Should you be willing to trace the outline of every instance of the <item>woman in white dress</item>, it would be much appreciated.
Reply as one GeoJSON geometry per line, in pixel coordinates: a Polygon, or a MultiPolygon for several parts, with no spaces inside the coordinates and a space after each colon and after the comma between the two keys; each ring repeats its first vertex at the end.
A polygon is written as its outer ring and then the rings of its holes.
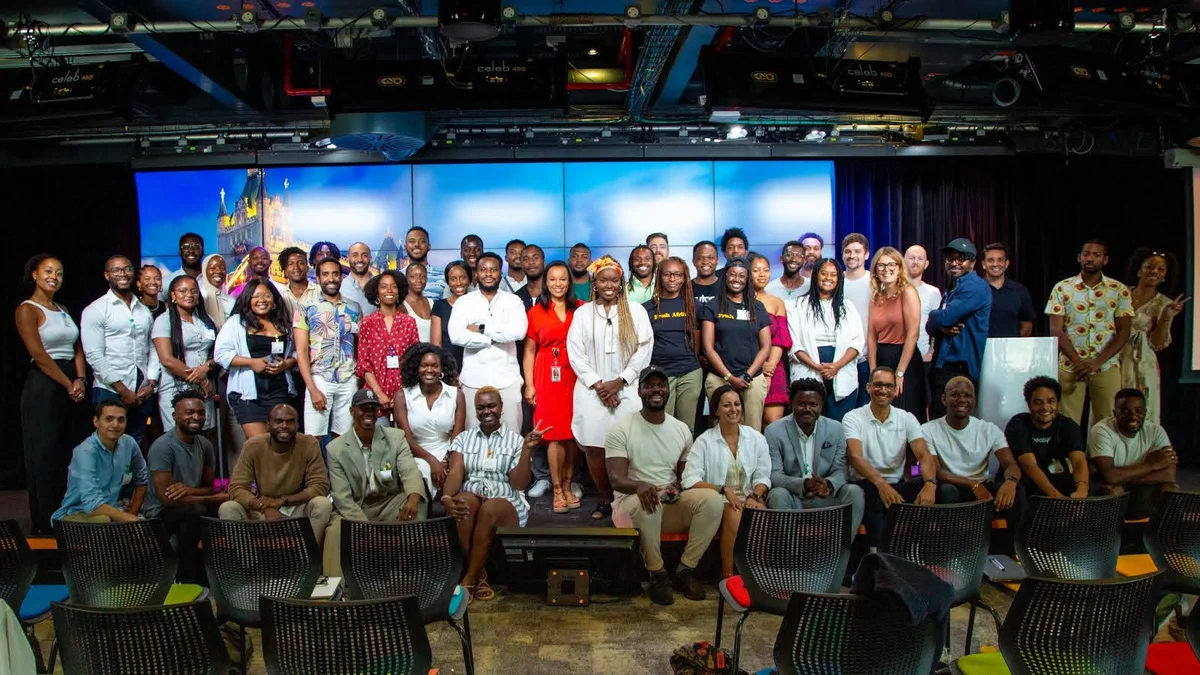
{"type": "Polygon", "coordinates": [[[589,471],[602,499],[591,515],[594,521],[611,517],[613,494],[605,465],[605,439],[610,426],[617,420],[640,409],[636,383],[641,370],[649,365],[653,347],[653,329],[646,311],[641,305],[629,303],[623,289],[623,271],[619,263],[607,255],[590,264],[588,269],[594,280],[593,300],[577,308],[567,338],[569,361],[578,378],[574,388],[572,430],[576,443],[584,448],[589,471]]]}
{"type": "Polygon", "coordinates": [[[212,429],[217,425],[214,404],[215,381],[218,367],[213,358],[214,345],[217,335],[217,327],[205,310],[196,280],[186,274],[172,279],[166,298],[167,310],[154,321],[151,334],[154,347],[163,370],[158,391],[159,409],[165,433],[175,428],[173,397],[182,389],[196,389],[204,395],[206,416],[204,430],[212,429]]]}
{"type": "Polygon", "coordinates": [[[405,270],[405,275],[409,285],[408,292],[403,303],[406,313],[414,319],[417,325],[419,340],[424,343],[430,342],[432,317],[430,301],[423,296],[428,280],[427,269],[422,263],[411,263],[405,270]]]}
{"type": "Polygon", "coordinates": [[[1174,254],[1138,249],[1131,258],[1130,267],[1135,283],[1129,286],[1134,310],[1129,339],[1122,350],[1120,362],[1123,387],[1137,389],[1145,394],[1146,419],[1157,423],[1161,422],[1161,374],[1156,352],[1166,349],[1171,343],[1171,329],[1174,318],[1181,312],[1189,298],[1181,293],[1173,299],[1159,291],[1164,284],[1169,292],[1174,292],[1179,266],[1174,254]]]}
{"type": "Polygon", "coordinates": [[[402,394],[393,398],[393,408],[397,424],[404,432],[410,448],[429,492],[429,497],[432,501],[442,488],[449,468],[447,457],[452,440],[465,429],[465,402],[463,392],[450,384],[456,379],[457,373],[443,365],[453,361],[445,358],[445,352],[441,347],[425,343],[417,343],[405,352],[401,365],[402,394]]]}

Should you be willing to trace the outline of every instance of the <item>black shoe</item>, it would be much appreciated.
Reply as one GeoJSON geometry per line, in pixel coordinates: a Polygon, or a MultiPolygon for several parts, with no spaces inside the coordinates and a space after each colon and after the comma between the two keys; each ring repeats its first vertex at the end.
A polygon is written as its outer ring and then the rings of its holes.
{"type": "Polygon", "coordinates": [[[673,605],[674,598],[669,577],[663,569],[662,571],[651,573],[648,594],[652,602],[661,605],[673,605]]]}
{"type": "Polygon", "coordinates": [[[706,594],[694,577],[695,570],[681,565],[677,570],[673,586],[687,598],[694,601],[700,601],[706,599],[706,594]]]}

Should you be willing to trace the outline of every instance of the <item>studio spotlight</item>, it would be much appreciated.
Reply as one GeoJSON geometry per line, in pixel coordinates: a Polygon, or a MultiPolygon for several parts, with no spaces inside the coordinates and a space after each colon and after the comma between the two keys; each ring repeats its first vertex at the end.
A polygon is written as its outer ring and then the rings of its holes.
{"type": "Polygon", "coordinates": [[[1116,29],[1122,32],[1131,32],[1136,26],[1136,20],[1134,14],[1130,12],[1121,12],[1118,16],[1115,23],[1116,29]]]}
{"type": "Polygon", "coordinates": [[[388,13],[387,9],[383,7],[376,7],[371,10],[370,19],[372,25],[379,29],[384,29],[389,26],[388,13]]]}
{"type": "Polygon", "coordinates": [[[447,38],[469,42],[479,42],[493,39],[499,35],[502,12],[500,0],[447,0],[438,3],[438,15],[440,30],[447,38]]]}
{"type": "Polygon", "coordinates": [[[747,129],[741,125],[734,125],[728,128],[726,135],[726,140],[740,140],[745,138],[749,135],[747,129]]]}
{"type": "Polygon", "coordinates": [[[251,10],[247,10],[238,14],[237,19],[237,23],[242,32],[249,34],[257,33],[261,25],[259,20],[255,11],[251,10]]]}
{"type": "Polygon", "coordinates": [[[118,12],[110,15],[109,24],[110,31],[116,34],[127,34],[131,29],[128,13],[118,12]]]}
{"type": "Polygon", "coordinates": [[[765,25],[769,23],[770,19],[770,10],[765,7],[758,7],[753,10],[751,21],[752,25],[765,25]]]}

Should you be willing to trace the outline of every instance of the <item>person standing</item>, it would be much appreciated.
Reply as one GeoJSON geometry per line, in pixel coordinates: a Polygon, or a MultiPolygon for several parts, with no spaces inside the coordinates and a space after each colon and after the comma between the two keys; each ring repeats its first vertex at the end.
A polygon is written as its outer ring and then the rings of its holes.
{"type": "Polygon", "coordinates": [[[755,296],[765,307],[771,318],[771,347],[766,361],[763,366],[763,373],[769,380],[767,393],[764,402],[762,428],[782,417],[788,402],[788,376],[786,358],[792,347],[792,342],[789,329],[786,304],[784,300],[768,292],[770,276],[770,263],[765,257],[752,251],[748,256],[750,264],[750,278],[755,292],[755,296]]]}
{"type": "Polygon", "coordinates": [[[660,264],[666,259],[671,257],[670,252],[668,236],[664,233],[660,232],[654,232],[647,236],[645,242],[650,248],[654,255],[654,262],[656,266],[660,264]]]}
{"type": "Polygon", "coordinates": [[[304,408],[304,429],[311,435],[321,438],[327,435],[334,438],[348,431],[351,425],[350,400],[357,389],[356,374],[356,339],[361,327],[362,311],[358,303],[341,297],[342,269],[337,258],[322,258],[316,265],[317,279],[323,294],[316,303],[304,305],[295,315],[293,330],[298,367],[307,391],[304,408]]]}
{"type": "MultiPolygon", "coordinates": [[[[136,289],[139,299],[151,312],[152,316],[156,319],[166,311],[165,298],[161,271],[155,265],[143,265],[137,274],[136,289]]],[[[174,278],[188,275],[173,275],[174,278]]]]}
{"type": "Polygon", "coordinates": [[[420,342],[429,342],[432,316],[430,300],[424,296],[424,289],[427,283],[427,269],[425,265],[419,263],[409,264],[403,273],[408,283],[408,291],[403,300],[403,306],[406,313],[415,321],[420,342]]]}
{"type": "Polygon", "coordinates": [[[577,299],[590,303],[593,299],[592,291],[593,285],[593,278],[589,272],[592,262],[591,251],[587,245],[580,242],[571,247],[567,261],[572,277],[573,291],[577,299]]]}
{"type": "Polygon", "coordinates": [[[649,317],[654,335],[651,365],[663,371],[668,379],[668,397],[665,410],[666,414],[686,424],[690,432],[694,430],[699,399],[703,390],[703,373],[697,356],[700,342],[698,321],[686,263],[679,257],[668,257],[658,265],[653,299],[643,304],[649,317]]]}
{"type": "Polygon", "coordinates": [[[623,292],[623,271],[619,263],[609,256],[604,256],[592,263],[588,270],[596,280],[595,299],[577,309],[567,336],[567,351],[570,364],[577,377],[573,395],[572,435],[585,452],[589,471],[602,499],[591,515],[593,520],[603,520],[611,516],[613,495],[608,478],[604,456],[605,438],[614,423],[638,409],[637,386],[638,375],[650,362],[654,337],[649,317],[643,306],[630,304],[623,292]]]}
{"type": "Polygon", "coordinates": [[[923,362],[917,349],[921,305],[918,293],[908,282],[903,260],[898,250],[891,247],[883,247],[877,251],[871,269],[872,295],[866,340],[869,367],[885,366],[894,369],[898,384],[895,405],[910,412],[922,423],[926,420],[925,376],[923,362]]]}
{"type": "Polygon", "coordinates": [[[720,238],[720,247],[726,261],[726,264],[734,258],[745,258],[749,250],[749,246],[748,237],[743,229],[738,227],[730,227],[725,230],[720,238]]]}
{"type": "MultiPolygon", "coordinates": [[[[842,243],[842,259],[845,269],[842,286],[843,295],[846,301],[854,306],[860,318],[864,336],[867,332],[871,297],[871,283],[867,265],[870,255],[869,243],[866,237],[859,233],[852,233],[844,237],[842,243]]],[[[869,373],[867,355],[864,349],[857,361],[858,395],[857,406],[868,404],[870,397],[866,387],[869,373]]]]}
{"type": "Polygon", "coordinates": [[[1178,262],[1173,254],[1140,249],[1131,257],[1130,268],[1134,272],[1127,277],[1136,280],[1131,292],[1131,306],[1134,312],[1131,322],[1130,338],[1122,350],[1120,361],[1123,387],[1137,389],[1145,394],[1146,420],[1158,424],[1161,420],[1161,374],[1156,352],[1166,349],[1171,343],[1171,329],[1174,318],[1180,314],[1189,298],[1182,294],[1172,299],[1158,290],[1165,283],[1173,293],[1179,269],[1178,262]]]}
{"type": "Polygon", "coordinates": [[[1009,250],[1003,243],[992,243],[984,247],[983,269],[985,279],[992,288],[992,303],[988,337],[995,338],[1028,337],[1032,335],[1035,314],[1031,297],[1027,288],[1021,284],[1006,277],[1006,273],[1009,266],[1009,250]]]}
{"type": "Polygon", "coordinates": [[[840,423],[845,414],[856,407],[858,378],[854,364],[865,349],[861,323],[854,305],[846,301],[843,294],[843,271],[836,261],[830,258],[822,258],[817,264],[813,282],[808,293],[799,299],[788,314],[789,330],[793,345],[790,351],[792,384],[806,377],[824,383],[826,394],[822,414],[840,423]]]}
{"type": "Polygon", "coordinates": [[[544,287],[544,275],[546,267],[544,252],[542,248],[535,244],[528,244],[522,252],[522,266],[524,271],[526,283],[519,289],[515,293],[522,302],[527,312],[531,309],[535,301],[541,294],[544,287]]]}
{"type": "Polygon", "coordinates": [[[18,333],[32,361],[21,394],[21,433],[30,515],[34,534],[51,534],[50,517],[60,503],[67,486],[68,450],[79,432],[74,423],[79,407],[86,394],[86,369],[79,328],[64,306],[54,301],[54,296],[62,285],[64,276],[62,263],[51,254],[41,253],[30,258],[25,265],[22,279],[31,296],[17,307],[15,318],[18,333]]]}
{"type": "Polygon", "coordinates": [[[516,294],[527,283],[526,276],[522,263],[523,253],[526,246],[525,242],[519,239],[513,239],[506,244],[505,251],[505,260],[508,266],[508,270],[501,280],[501,288],[510,293],[516,294]]]}
{"type": "Polygon", "coordinates": [[[226,264],[223,257],[218,254],[211,254],[204,259],[204,275],[199,279],[202,301],[209,316],[220,329],[232,313],[236,300],[226,292],[224,287],[227,271],[226,264]]]}
{"type": "Polygon", "coordinates": [[[461,367],[464,355],[464,348],[455,344],[451,341],[448,328],[454,305],[468,293],[473,283],[473,271],[461,260],[456,260],[447,264],[444,270],[444,277],[449,297],[437,298],[431,309],[430,343],[442,346],[455,359],[456,365],[455,372],[461,367]]]}
{"type": "Polygon", "coordinates": [[[977,387],[989,328],[992,293],[986,282],[973,271],[977,255],[975,245],[965,238],[958,238],[946,245],[942,251],[945,258],[945,269],[951,284],[943,298],[940,308],[930,313],[926,328],[935,341],[935,354],[930,379],[930,416],[934,418],[945,416],[946,411],[943,396],[946,383],[956,376],[967,376],[977,387]]]}
{"type": "Polygon", "coordinates": [[[153,321],[152,313],[132,293],[133,266],[126,256],[114,255],[105,262],[105,277],[109,285],[109,291],[84,309],[80,326],[83,351],[94,375],[92,395],[93,402],[119,399],[129,410],[133,423],[128,426],[128,433],[140,446],[145,435],[146,421],[154,412],[157,381],[150,377],[150,337],[153,321]]]}
{"type": "Polygon", "coordinates": [[[443,488],[449,466],[447,455],[453,441],[465,428],[466,403],[461,389],[452,384],[457,381],[457,365],[445,349],[431,344],[419,343],[406,352],[401,363],[401,381],[404,388],[402,396],[397,396],[393,401],[397,425],[405,432],[407,442],[425,482],[429,495],[437,497],[443,488]]]}
{"type": "Polygon", "coordinates": [[[320,285],[309,279],[309,265],[306,253],[298,247],[292,246],[284,249],[278,256],[277,260],[285,278],[285,283],[272,281],[284,301],[290,314],[294,315],[304,305],[317,302],[320,297],[320,285]]]}
{"type": "Polygon", "coordinates": [[[252,279],[258,278],[271,281],[270,276],[271,256],[265,248],[259,246],[252,249],[247,256],[246,265],[246,275],[243,283],[230,290],[230,295],[237,299],[244,291],[248,282],[252,279]]]}
{"type": "Polygon", "coordinates": [[[546,449],[550,481],[553,492],[553,512],[562,513],[579,508],[579,498],[571,490],[578,450],[571,432],[573,412],[572,398],[577,377],[571,367],[568,352],[567,336],[578,306],[582,304],[574,296],[567,264],[557,260],[546,269],[544,286],[536,304],[528,313],[528,329],[523,348],[524,398],[533,411],[533,425],[544,430],[543,439],[549,443],[546,449]]]}
{"type": "Polygon", "coordinates": [[[705,240],[693,245],[693,265],[696,270],[696,276],[691,282],[695,306],[698,308],[716,299],[719,289],[717,285],[719,278],[716,272],[719,260],[717,245],[713,242],[705,240]]]}
{"type": "Polygon", "coordinates": [[[171,274],[164,282],[160,272],[159,287],[160,299],[164,301],[167,299],[169,285],[179,276],[188,275],[199,283],[204,269],[202,262],[205,257],[205,243],[203,237],[193,232],[187,232],[180,236],[178,243],[178,251],[181,263],[181,269],[171,274]]]}
{"type": "MultiPolygon", "coordinates": [[[[468,234],[461,239],[460,246],[460,259],[469,270],[473,280],[471,285],[467,290],[468,293],[477,289],[474,285],[478,280],[478,273],[477,266],[480,259],[484,252],[484,246],[482,240],[478,235],[468,234]]],[[[443,299],[448,299],[453,292],[448,286],[443,295],[443,299]]]]}
{"type": "Polygon", "coordinates": [[[942,297],[940,289],[923,280],[923,275],[929,264],[927,252],[924,247],[917,245],[912,245],[905,250],[904,261],[906,273],[909,282],[917,291],[921,301],[921,314],[917,347],[923,361],[929,364],[933,357],[932,341],[926,329],[929,313],[940,306],[942,297]]]}
{"type": "Polygon", "coordinates": [[[765,288],[766,292],[789,302],[804,295],[810,284],[810,278],[804,274],[805,264],[804,246],[799,240],[788,241],[783,247],[780,261],[783,268],[783,273],[779,278],[769,282],[765,288]]]}
{"type": "Polygon", "coordinates": [[[756,299],[753,289],[749,284],[748,264],[744,258],[734,257],[728,261],[721,275],[721,290],[717,299],[698,309],[703,347],[711,371],[705,380],[705,394],[711,399],[712,393],[723,384],[729,384],[741,397],[747,426],[761,428],[765,398],[770,382],[762,371],[771,349],[771,316],[761,302],[756,299]]]}
{"type": "Polygon", "coordinates": [[[373,278],[370,268],[371,262],[371,252],[369,246],[362,242],[356,242],[350,246],[347,255],[349,273],[344,276],[341,283],[341,293],[346,299],[358,303],[363,312],[364,318],[376,311],[376,307],[368,302],[363,292],[367,283],[373,278]]]}
{"type": "Polygon", "coordinates": [[[654,280],[655,264],[653,251],[647,246],[637,246],[632,249],[628,262],[631,273],[625,289],[629,302],[635,304],[643,304],[651,299],[654,289],[654,280]]]}
{"type": "Polygon", "coordinates": [[[167,312],[154,321],[151,336],[158,360],[164,369],[158,392],[159,409],[164,432],[170,431],[175,425],[175,394],[186,389],[193,389],[199,392],[204,400],[205,431],[216,426],[216,413],[214,404],[215,380],[218,365],[213,359],[214,344],[216,339],[216,326],[200,302],[198,285],[189,275],[180,275],[171,282],[166,302],[167,312]]]}
{"type": "Polygon", "coordinates": [[[410,264],[417,263],[425,265],[427,269],[427,281],[424,291],[424,296],[432,302],[444,298],[446,290],[446,282],[443,270],[435,268],[426,260],[430,247],[427,230],[420,226],[412,226],[405,235],[404,247],[407,258],[399,261],[397,269],[405,271],[410,264]]]}
{"type": "Polygon", "coordinates": [[[1080,274],[1059,282],[1052,290],[1044,312],[1049,316],[1050,334],[1057,338],[1059,350],[1059,378],[1063,391],[1060,405],[1064,414],[1083,426],[1086,397],[1091,399],[1091,411],[1088,428],[1111,413],[1116,392],[1121,388],[1121,373],[1119,355],[1129,339],[1134,312],[1129,289],[1123,284],[1102,274],[1108,261],[1107,244],[1099,240],[1089,240],[1083,246],[1077,258],[1081,268],[1080,274]]]}
{"type": "Polygon", "coordinates": [[[366,301],[379,310],[362,320],[356,355],[356,375],[364,380],[365,386],[375,394],[374,404],[381,417],[388,421],[392,413],[395,400],[401,387],[401,360],[409,348],[420,341],[416,321],[402,310],[401,303],[408,292],[408,284],[404,274],[394,270],[386,270],[369,281],[364,288],[366,301]]]}

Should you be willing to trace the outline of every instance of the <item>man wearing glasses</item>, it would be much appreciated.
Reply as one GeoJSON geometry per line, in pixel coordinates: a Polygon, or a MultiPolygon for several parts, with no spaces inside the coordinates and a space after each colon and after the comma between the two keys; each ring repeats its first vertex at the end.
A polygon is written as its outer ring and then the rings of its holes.
{"type": "Polygon", "coordinates": [[[930,420],[945,416],[946,408],[942,398],[946,385],[953,377],[966,376],[977,389],[986,340],[989,333],[992,298],[991,288],[983,278],[973,272],[977,256],[977,249],[969,239],[959,238],[952,241],[942,249],[949,286],[939,309],[930,312],[925,328],[934,343],[933,367],[930,378],[930,420]]]}
{"type": "Polygon", "coordinates": [[[157,381],[149,376],[150,358],[149,340],[153,321],[152,312],[133,294],[134,267],[126,256],[115,255],[106,260],[104,276],[109,285],[109,291],[84,309],[81,319],[81,339],[86,360],[94,372],[93,403],[118,399],[128,410],[129,423],[127,433],[141,445],[145,434],[146,421],[155,411],[157,381]]]}
{"type": "Polygon", "coordinates": [[[166,302],[170,284],[176,278],[185,274],[200,282],[200,276],[202,272],[202,262],[205,256],[204,239],[198,234],[189,232],[182,235],[179,240],[178,249],[181,262],[181,269],[171,274],[160,287],[159,299],[166,302]]]}

